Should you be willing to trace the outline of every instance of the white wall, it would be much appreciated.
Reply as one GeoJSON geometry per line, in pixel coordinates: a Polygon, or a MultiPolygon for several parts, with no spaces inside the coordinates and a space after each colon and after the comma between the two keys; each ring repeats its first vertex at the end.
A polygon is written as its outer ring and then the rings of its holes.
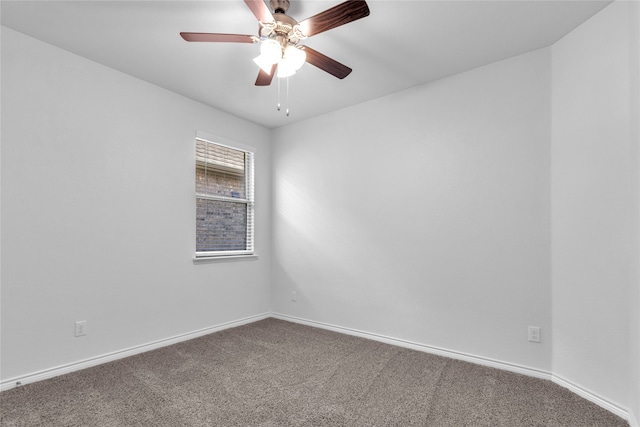
{"type": "Polygon", "coordinates": [[[273,135],[274,251],[272,305],[275,312],[544,370],[550,370],[551,338],[549,187],[550,101],[550,54],[547,48],[276,130],[273,135]],[[542,344],[527,342],[527,325],[542,326],[542,344]],[[298,302],[290,302],[290,291],[296,291],[298,302]]]}
{"type": "Polygon", "coordinates": [[[637,402],[631,402],[630,378],[637,383],[637,369],[632,370],[630,358],[634,347],[637,355],[638,337],[631,334],[632,313],[638,310],[637,241],[638,224],[637,141],[630,138],[631,71],[629,59],[632,47],[639,49],[638,43],[630,44],[630,2],[615,2],[561,40],[552,47],[552,277],[553,299],[553,373],[586,390],[590,390],[623,407],[637,408],[637,402]]]}
{"type": "Polygon", "coordinates": [[[270,240],[270,131],[4,28],[2,32],[2,357],[2,380],[20,376],[263,313],[269,312],[270,240]],[[257,147],[256,184],[257,261],[195,265],[192,261],[195,243],[194,162],[193,146],[196,129],[257,147]],[[74,321],[88,320],[88,336],[74,338],[74,321]]]}
{"type": "Polygon", "coordinates": [[[634,231],[635,238],[633,252],[634,258],[630,300],[631,309],[630,324],[630,336],[629,341],[631,349],[630,358],[630,398],[629,409],[635,423],[634,427],[640,427],[640,225],[638,221],[640,221],[640,2],[636,1],[630,4],[630,12],[631,40],[629,44],[630,59],[631,63],[630,70],[631,105],[630,112],[632,159],[635,159],[632,178],[636,186],[635,209],[631,212],[638,220],[634,231]]]}

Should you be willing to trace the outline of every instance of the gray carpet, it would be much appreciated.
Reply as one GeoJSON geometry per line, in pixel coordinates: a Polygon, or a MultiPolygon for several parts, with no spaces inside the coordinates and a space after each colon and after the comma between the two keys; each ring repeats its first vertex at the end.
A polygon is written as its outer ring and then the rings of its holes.
{"type": "Polygon", "coordinates": [[[550,382],[363,339],[274,319],[267,319],[153,351],[0,393],[1,426],[168,426],[447,426],[549,426],[608,427],[629,426],[624,420],[550,382]]]}

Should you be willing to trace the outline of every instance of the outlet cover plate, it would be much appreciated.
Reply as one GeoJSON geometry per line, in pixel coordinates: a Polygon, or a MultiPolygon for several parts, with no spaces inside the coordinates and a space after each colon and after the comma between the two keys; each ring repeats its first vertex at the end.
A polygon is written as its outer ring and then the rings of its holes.
{"type": "Polygon", "coordinates": [[[528,329],[528,341],[538,343],[542,342],[541,341],[541,334],[540,327],[533,326],[529,326],[528,329]]]}
{"type": "Polygon", "coordinates": [[[75,335],[76,337],[85,336],[86,334],[87,320],[82,320],[84,321],[79,321],[75,322],[75,335]]]}

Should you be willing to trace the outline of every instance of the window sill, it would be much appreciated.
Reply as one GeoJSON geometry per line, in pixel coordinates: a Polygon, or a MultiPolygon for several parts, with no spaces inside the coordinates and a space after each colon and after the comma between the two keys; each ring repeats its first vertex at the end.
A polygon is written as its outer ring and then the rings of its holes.
{"type": "Polygon", "coordinates": [[[259,258],[257,254],[250,255],[237,255],[223,256],[201,257],[193,257],[193,264],[203,264],[223,262],[253,261],[259,258]]]}

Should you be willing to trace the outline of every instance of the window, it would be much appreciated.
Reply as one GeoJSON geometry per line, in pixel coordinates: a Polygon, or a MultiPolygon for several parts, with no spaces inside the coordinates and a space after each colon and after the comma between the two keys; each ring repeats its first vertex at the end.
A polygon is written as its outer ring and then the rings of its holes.
{"type": "Polygon", "coordinates": [[[254,187],[253,156],[252,152],[223,145],[198,137],[196,141],[195,155],[196,189],[196,258],[239,255],[250,255],[254,253],[254,187]]]}

